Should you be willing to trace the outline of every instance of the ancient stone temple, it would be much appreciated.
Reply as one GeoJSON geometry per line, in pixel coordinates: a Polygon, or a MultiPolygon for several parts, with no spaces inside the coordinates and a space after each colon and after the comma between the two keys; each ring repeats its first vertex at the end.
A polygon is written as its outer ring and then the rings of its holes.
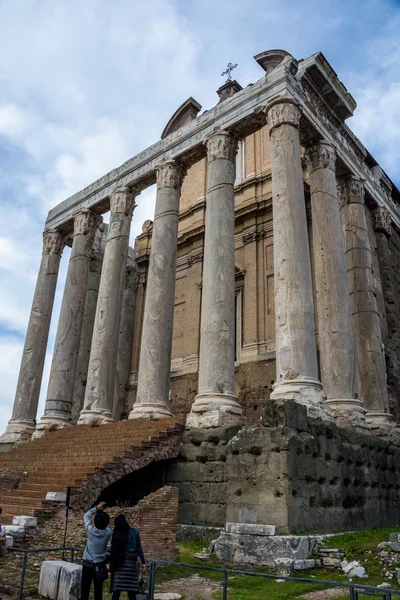
{"type": "Polygon", "coordinates": [[[94,486],[90,468],[77,474],[66,464],[65,478],[56,485],[74,485],[76,502],[83,506],[126,475],[147,493],[169,482],[180,489],[180,522],[197,526],[222,526],[228,521],[276,525],[288,530],[328,531],[397,523],[400,504],[400,325],[400,191],[346,124],[357,104],[321,52],[299,62],[284,50],[269,50],[256,56],[261,78],[244,89],[230,78],[218,91],[219,100],[215,107],[202,113],[200,104],[191,97],[172,115],[159,141],[51,210],[45,224],[43,252],[17,387],[13,415],[0,441],[4,449],[34,438],[4,455],[6,468],[29,464],[26,448],[58,447],[85,456],[78,439],[90,444],[91,435],[110,439],[118,430],[120,454],[112,454],[116,473],[101,480],[102,466],[111,456],[99,457],[94,486]],[[37,409],[59,265],[64,245],[72,246],[44,410],[39,421],[37,409]],[[145,222],[132,250],[129,246],[130,229],[139,192],[154,184],[158,187],[154,218],[145,222]],[[152,442],[153,454],[146,448],[147,435],[152,442]],[[102,214],[109,213],[109,224],[102,223],[102,214]],[[131,457],[135,446],[140,460],[131,457]]]}

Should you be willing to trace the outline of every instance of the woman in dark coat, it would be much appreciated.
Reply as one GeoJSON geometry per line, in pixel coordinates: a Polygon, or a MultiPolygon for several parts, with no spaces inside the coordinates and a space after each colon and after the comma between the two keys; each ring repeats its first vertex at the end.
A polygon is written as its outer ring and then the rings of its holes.
{"type": "Polygon", "coordinates": [[[142,564],[142,571],[145,570],[145,559],[142,548],[138,529],[130,527],[124,515],[120,514],[115,519],[111,545],[110,567],[112,600],[119,600],[122,591],[127,591],[129,600],[136,600],[136,594],[139,590],[139,576],[137,566],[138,556],[142,564]]]}

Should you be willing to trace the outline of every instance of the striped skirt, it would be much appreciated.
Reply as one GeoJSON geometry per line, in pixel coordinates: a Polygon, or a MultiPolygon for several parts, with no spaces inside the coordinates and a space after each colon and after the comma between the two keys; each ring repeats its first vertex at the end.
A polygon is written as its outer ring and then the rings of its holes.
{"type": "Polygon", "coordinates": [[[119,591],[126,591],[139,592],[139,578],[137,565],[138,555],[135,551],[128,550],[126,554],[124,562],[120,568],[112,574],[110,592],[119,591]]]}

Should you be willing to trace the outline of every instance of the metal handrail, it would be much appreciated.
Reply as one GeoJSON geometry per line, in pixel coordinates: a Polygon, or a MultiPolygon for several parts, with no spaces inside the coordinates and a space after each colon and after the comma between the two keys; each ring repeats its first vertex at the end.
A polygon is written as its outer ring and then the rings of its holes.
{"type": "MultiPolygon", "coordinates": [[[[400,596],[400,590],[377,588],[360,583],[349,583],[285,576],[279,576],[272,574],[221,568],[208,566],[149,559],[150,570],[148,600],[154,600],[157,566],[166,566],[181,567],[199,571],[205,571],[221,573],[223,578],[223,600],[228,600],[228,575],[234,575],[269,579],[289,581],[334,587],[344,588],[349,590],[349,600],[358,600],[359,594],[372,596],[372,597],[385,600],[391,600],[393,596],[400,596]]],[[[72,546],[70,547],[44,548],[34,549],[9,548],[10,551],[22,553],[24,555],[18,600],[22,600],[23,590],[29,554],[49,552],[67,551],[70,552],[70,562],[74,562],[76,552],[83,552],[83,548],[72,546]]]]}

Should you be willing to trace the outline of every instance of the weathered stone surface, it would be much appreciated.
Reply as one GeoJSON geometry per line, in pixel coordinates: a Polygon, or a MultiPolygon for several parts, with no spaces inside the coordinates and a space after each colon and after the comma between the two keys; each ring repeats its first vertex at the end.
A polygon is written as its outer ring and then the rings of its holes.
{"type": "Polygon", "coordinates": [[[234,202],[234,160],[237,150],[237,139],[227,132],[216,132],[206,141],[208,166],[207,197],[204,250],[199,373],[198,393],[187,420],[187,428],[207,428],[234,425],[241,422],[242,409],[238,403],[235,391],[234,374],[235,339],[235,229],[234,202]]]}
{"type": "Polygon", "coordinates": [[[230,523],[228,522],[225,529],[227,533],[241,534],[245,534],[263,536],[274,536],[278,535],[278,527],[272,525],[268,525],[239,523],[230,523]]]}
{"type": "Polygon", "coordinates": [[[23,352],[15,397],[12,416],[5,433],[0,438],[0,444],[15,443],[29,439],[35,429],[36,417],[50,325],[61,256],[65,242],[65,237],[60,230],[46,230],[43,235],[43,252],[37,280],[23,352]]]}
{"type": "Polygon", "coordinates": [[[390,549],[395,552],[400,552],[400,541],[396,542],[392,541],[390,541],[389,544],[390,549]]]}
{"type": "Polygon", "coordinates": [[[13,525],[24,527],[37,527],[37,519],[36,517],[28,516],[14,516],[13,519],[13,525]]]}
{"type": "Polygon", "coordinates": [[[10,548],[13,547],[14,541],[14,537],[10,535],[6,535],[6,548],[10,548]]]}
{"type": "Polygon", "coordinates": [[[124,284],[131,222],[133,211],[136,205],[134,194],[127,188],[123,187],[114,191],[110,199],[110,220],[105,248],[91,349],[87,383],[83,409],[78,420],[78,424],[94,422],[104,423],[113,421],[112,416],[119,330],[120,326],[122,296],[124,284]]]}
{"type": "Polygon", "coordinates": [[[215,540],[219,536],[223,529],[218,527],[211,527],[190,525],[178,524],[177,527],[177,541],[196,540],[202,540],[206,541],[215,540]]]}
{"type": "Polygon", "coordinates": [[[54,502],[66,502],[66,497],[67,497],[66,493],[62,492],[47,492],[46,496],[46,500],[50,500],[54,502]]]}
{"type": "Polygon", "coordinates": [[[314,539],[307,536],[272,536],[222,532],[220,536],[215,542],[214,547],[214,551],[218,558],[234,563],[245,564],[268,567],[272,568],[277,567],[276,560],[283,561],[283,566],[286,561],[291,561],[290,570],[293,565],[293,560],[303,560],[308,559],[315,542],[314,539]]]}
{"type": "Polygon", "coordinates": [[[79,348],[79,344],[85,301],[89,272],[90,260],[95,232],[102,220],[101,216],[89,210],[83,210],[75,216],[73,241],[59,319],[51,367],[44,414],[36,429],[35,436],[41,436],[43,431],[51,426],[61,427],[71,424],[71,415],[76,368],[79,348]]]}
{"type": "Polygon", "coordinates": [[[296,571],[312,569],[315,567],[315,559],[298,559],[300,560],[295,559],[293,562],[293,569],[296,571]]]}
{"type": "Polygon", "coordinates": [[[374,430],[391,427],[391,419],[388,402],[386,369],[380,321],[373,280],[371,250],[364,204],[364,186],[362,181],[354,177],[339,181],[338,186],[345,245],[353,329],[356,348],[358,384],[360,396],[367,412],[366,417],[367,422],[374,430]]]}
{"type": "Polygon", "coordinates": [[[122,299],[120,328],[118,342],[118,353],[115,378],[115,386],[113,406],[113,412],[114,420],[119,421],[123,412],[128,389],[132,355],[132,348],[134,333],[134,328],[136,301],[139,271],[136,262],[127,265],[126,270],[125,282],[122,299]]]}
{"type": "Polygon", "coordinates": [[[25,528],[21,526],[15,525],[4,525],[3,527],[6,532],[6,534],[16,539],[22,539],[25,535],[25,528]]]}
{"type": "Polygon", "coordinates": [[[389,538],[390,542],[400,542],[400,534],[398,533],[390,533],[389,538]]]}
{"type": "Polygon", "coordinates": [[[87,376],[90,354],[93,332],[99,288],[104,252],[104,248],[108,229],[108,225],[103,223],[97,230],[96,229],[90,261],[88,280],[82,324],[74,386],[73,401],[71,412],[71,420],[73,424],[77,423],[83,406],[87,380],[87,376]]]}
{"type": "Polygon", "coordinates": [[[61,561],[44,561],[41,567],[39,585],[38,591],[40,595],[53,600],[80,600],[82,566],[61,561]]]}
{"type": "Polygon", "coordinates": [[[277,558],[275,559],[274,560],[274,567],[277,575],[280,576],[289,576],[293,573],[294,563],[293,559],[287,558],[277,558]]]}
{"type": "Polygon", "coordinates": [[[356,399],[357,387],[355,356],[349,300],[349,295],[343,237],[340,218],[335,170],[336,155],[333,146],[325,141],[319,141],[308,147],[306,154],[307,164],[310,176],[310,185],[312,216],[312,224],[317,314],[320,355],[321,377],[328,404],[333,411],[338,423],[366,428],[363,405],[361,401],[356,399]]]}
{"type": "Polygon", "coordinates": [[[152,244],[147,284],[140,358],[136,402],[128,418],[155,417],[170,416],[169,396],[173,325],[176,263],[178,231],[180,190],[185,172],[181,165],[175,161],[168,161],[157,168],[157,195],[152,237],[152,244]]]}
{"type": "Polygon", "coordinates": [[[291,98],[273,101],[267,108],[267,116],[270,127],[274,232],[274,272],[276,332],[276,351],[277,375],[272,398],[292,398],[306,405],[311,412],[320,411],[322,404],[322,387],[318,379],[311,272],[302,170],[300,156],[299,128],[300,110],[291,98]]]}

